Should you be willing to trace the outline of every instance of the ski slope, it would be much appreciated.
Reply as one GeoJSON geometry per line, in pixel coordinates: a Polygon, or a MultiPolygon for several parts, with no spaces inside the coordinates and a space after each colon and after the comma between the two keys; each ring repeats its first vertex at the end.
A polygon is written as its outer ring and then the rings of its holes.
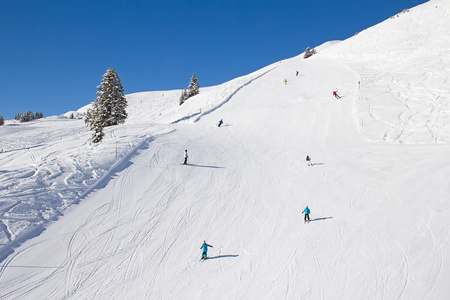
{"type": "MultiPolygon", "coordinates": [[[[127,124],[107,128],[104,143],[90,146],[88,132],[82,120],[54,117],[23,124],[9,124],[1,127],[0,178],[1,228],[0,299],[260,299],[448,299],[450,275],[450,116],[449,61],[450,3],[443,0],[432,0],[364,31],[345,41],[327,43],[317,48],[318,54],[305,60],[302,55],[275,63],[253,73],[214,87],[202,88],[200,93],[178,108],[179,90],[130,94],[127,124]],[[206,261],[200,262],[202,240],[211,244],[206,261]],[[311,210],[311,222],[304,225],[302,211],[308,205],[311,210]],[[184,149],[189,151],[189,165],[182,165],[184,149]],[[314,165],[308,168],[304,159],[308,153],[314,165]],[[342,98],[338,100],[331,96],[334,89],[342,98]],[[221,119],[225,121],[221,128],[214,125],[221,119]]],[[[74,113],[81,116],[87,106],[74,113]]]]}

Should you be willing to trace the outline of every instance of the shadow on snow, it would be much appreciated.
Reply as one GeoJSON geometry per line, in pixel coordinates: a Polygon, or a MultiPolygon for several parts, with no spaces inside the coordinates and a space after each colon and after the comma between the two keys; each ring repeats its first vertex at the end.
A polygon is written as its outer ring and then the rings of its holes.
{"type": "Polygon", "coordinates": [[[321,217],[323,218],[319,218],[311,219],[310,222],[317,221],[326,220],[327,219],[331,219],[334,217],[321,217]]]}
{"type": "Polygon", "coordinates": [[[225,167],[212,166],[204,165],[188,164],[190,163],[184,165],[195,167],[208,168],[222,169],[225,167]]]}
{"type": "Polygon", "coordinates": [[[207,257],[207,260],[213,259],[226,258],[237,257],[240,255],[221,255],[217,256],[207,257]]]}

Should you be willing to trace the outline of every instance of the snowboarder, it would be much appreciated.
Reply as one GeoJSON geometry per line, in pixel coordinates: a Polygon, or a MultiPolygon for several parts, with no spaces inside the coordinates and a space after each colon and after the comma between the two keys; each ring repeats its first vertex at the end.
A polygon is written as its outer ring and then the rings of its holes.
{"type": "Polygon", "coordinates": [[[187,164],[188,157],[188,153],[186,148],[184,155],[184,164],[187,164]]]}
{"type": "Polygon", "coordinates": [[[223,119],[221,119],[218,124],[217,126],[220,127],[223,123],[223,119]]]}
{"type": "Polygon", "coordinates": [[[306,161],[308,166],[312,166],[314,164],[311,163],[311,159],[307,154],[306,159],[306,161]]]}
{"type": "Polygon", "coordinates": [[[333,91],[333,95],[336,99],[340,99],[341,98],[337,93],[337,91],[333,91]]]}
{"type": "Polygon", "coordinates": [[[201,260],[202,259],[207,259],[207,253],[208,247],[213,247],[213,246],[206,243],[206,241],[204,241],[200,249],[203,249],[202,256],[201,260]]]}
{"type": "Polygon", "coordinates": [[[307,205],[306,207],[302,213],[304,213],[305,214],[304,219],[305,223],[308,222],[308,224],[310,220],[309,213],[310,215],[310,210],[307,205]]]}

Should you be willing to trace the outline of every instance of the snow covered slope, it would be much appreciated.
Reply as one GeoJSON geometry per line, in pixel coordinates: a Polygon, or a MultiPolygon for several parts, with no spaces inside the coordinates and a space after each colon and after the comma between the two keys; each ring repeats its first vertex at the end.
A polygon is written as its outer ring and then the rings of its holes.
{"type": "Polygon", "coordinates": [[[0,266],[0,295],[6,299],[233,299],[447,299],[450,294],[450,204],[449,114],[447,108],[450,102],[448,58],[450,23],[450,4],[445,1],[433,0],[368,29],[345,41],[318,46],[318,54],[306,60],[300,55],[215,87],[203,88],[200,94],[177,107],[179,91],[151,92],[128,95],[130,117],[126,124],[108,129],[104,143],[94,146],[87,144],[89,133],[81,120],[50,118],[31,123],[1,127],[2,144],[0,180],[4,258],[0,266]],[[202,240],[214,246],[208,251],[209,260],[200,262],[202,240]],[[304,225],[302,212],[307,204],[311,210],[311,222],[304,225]],[[189,150],[189,165],[182,165],[184,148],[189,150]],[[314,166],[308,167],[304,161],[307,154],[312,157],[314,166]],[[334,89],[343,97],[339,101],[331,96],[334,89]],[[214,125],[221,119],[226,123],[220,128],[214,125]],[[63,213],[56,222],[48,222],[63,213]],[[114,155],[117,140],[118,158],[114,155]]]}

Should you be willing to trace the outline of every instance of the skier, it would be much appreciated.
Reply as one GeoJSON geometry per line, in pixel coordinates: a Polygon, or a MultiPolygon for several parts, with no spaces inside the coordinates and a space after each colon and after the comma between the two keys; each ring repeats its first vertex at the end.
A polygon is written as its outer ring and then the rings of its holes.
{"type": "Polygon", "coordinates": [[[308,224],[310,220],[309,213],[310,215],[310,210],[307,205],[306,207],[302,213],[304,213],[305,214],[304,219],[305,223],[308,222],[308,224]]]}
{"type": "Polygon", "coordinates": [[[296,76],[300,75],[299,74],[298,70],[297,72],[296,70],[296,76]]]}
{"type": "Polygon", "coordinates": [[[337,93],[337,91],[333,91],[333,95],[336,99],[340,99],[341,98],[337,93]]]}
{"type": "Polygon", "coordinates": [[[204,241],[200,249],[203,249],[202,256],[201,260],[202,259],[207,259],[207,253],[208,247],[213,247],[213,246],[206,243],[206,241],[204,241]]]}
{"type": "Polygon", "coordinates": [[[286,86],[287,84],[287,80],[285,78],[284,82],[286,86]]]}
{"type": "Polygon", "coordinates": [[[188,157],[188,153],[186,148],[184,155],[184,164],[187,164],[188,157]]]}
{"type": "Polygon", "coordinates": [[[311,163],[311,159],[307,154],[306,159],[306,161],[308,166],[312,166],[314,164],[311,163]]]}
{"type": "Polygon", "coordinates": [[[217,126],[220,127],[223,123],[223,119],[221,119],[218,124],[217,126]]]}

